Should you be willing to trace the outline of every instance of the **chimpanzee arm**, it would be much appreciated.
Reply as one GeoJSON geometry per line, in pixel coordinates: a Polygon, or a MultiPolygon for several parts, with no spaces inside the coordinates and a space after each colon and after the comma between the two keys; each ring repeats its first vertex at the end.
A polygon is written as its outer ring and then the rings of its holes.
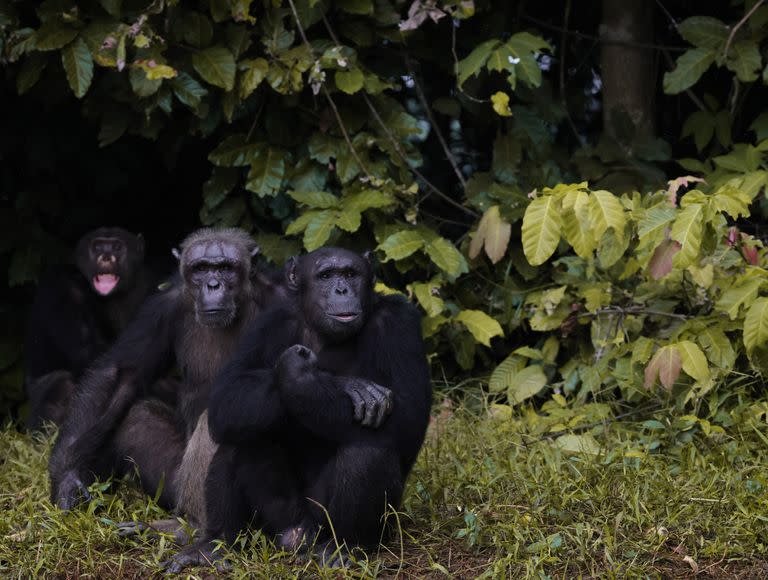
{"type": "Polygon", "coordinates": [[[291,372],[279,377],[281,399],[289,414],[305,428],[324,438],[341,442],[375,439],[379,442],[388,441],[406,456],[415,458],[421,445],[428,422],[431,402],[431,387],[426,356],[422,340],[419,314],[414,307],[400,298],[381,298],[373,310],[370,319],[356,340],[358,344],[354,354],[360,357],[358,364],[360,377],[391,389],[394,398],[391,416],[377,429],[366,428],[355,420],[348,396],[343,386],[348,379],[317,370],[312,361],[312,353],[302,352],[300,347],[293,347],[296,352],[287,351],[285,356],[291,356],[291,364],[285,365],[291,372]]]}
{"type": "Polygon", "coordinates": [[[274,361],[286,346],[294,343],[298,334],[296,322],[287,311],[278,308],[261,315],[242,341],[234,356],[220,370],[211,388],[208,411],[209,428],[213,439],[218,443],[231,445],[252,442],[260,435],[285,427],[288,418],[280,400],[275,381],[274,361]]]}
{"type": "Polygon", "coordinates": [[[173,364],[173,345],[177,298],[175,289],[155,296],[148,300],[135,319],[113,345],[86,373],[71,404],[70,412],[52,452],[49,466],[52,488],[52,498],[65,508],[74,504],[80,494],[77,488],[83,488],[80,478],[84,476],[90,463],[102,448],[108,435],[118,424],[121,417],[143,389],[148,389],[152,382],[173,364]]]}

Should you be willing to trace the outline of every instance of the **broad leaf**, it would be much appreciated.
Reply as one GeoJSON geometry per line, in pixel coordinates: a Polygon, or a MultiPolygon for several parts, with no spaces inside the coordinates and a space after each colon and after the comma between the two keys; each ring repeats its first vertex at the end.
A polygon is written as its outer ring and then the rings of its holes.
{"type": "Polygon", "coordinates": [[[197,109],[208,92],[201,84],[187,73],[180,71],[178,75],[170,81],[170,85],[178,100],[183,104],[193,109],[197,109]]]}
{"type": "Polygon", "coordinates": [[[597,441],[593,435],[589,433],[584,434],[569,434],[563,435],[554,440],[554,445],[558,448],[567,452],[580,454],[593,455],[600,455],[600,447],[597,441]]]}
{"type": "Polygon", "coordinates": [[[768,344],[768,297],[757,298],[749,308],[745,316],[744,325],[743,341],[748,354],[752,353],[756,347],[761,347],[765,348],[768,344]]]}
{"type": "Polygon", "coordinates": [[[515,377],[526,365],[527,363],[524,357],[512,354],[496,367],[492,373],[489,382],[489,388],[491,392],[498,393],[506,390],[513,386],[515,377]]]}
{"type": "Polygon", "coordinates": [[[663,81],[664,92],[668,94],[677,94],[689,88],[699,80],[699,79],[714,61],[716,53],[713,49],[698,48],[686,51],[677,61],[676,67],[673,71],[665,73],[663,81]]]}
{"type": "Polygon", "coordinates": [[[650,389],[658,378],[665,389],[671,390],[681,371],[682,363],[680,354],[675,345],[668,345],[658,350],[645,369],[645,378],[644,385],[646,389],[650,389]]]}
{"type": "Polygon", "coordinates": [[[339,204],[339,198],[333,194],[321,191],[293,191],[288,193],[295,201],[313,208],[325,209],[335,207],[339,204]]]}
{"type": "Polygon", "coordinates": [[[42,25],[34,34],[34,45],[37,50],[46,51],[61,49],[67,45],[78,36],[78,31],[65,25],[59,21],[51,19],[42,25]]]}
{"type": "Polygon", "coordinates": [[[260,197],[271,196],[276,195],[280,189],[283,180],[285,176],[285,162],[287,156],[285,152],[268,146],[251,164],[251,168],[248,175],[248,179],[245,188],[255,193],[260,197]]]}
{"type": "Polygon", "coordinates": [[[434,284],[428,283],[415,283],[410,286],[419,303],[424,309],[428,316],[433,317],[437,316],[442,313],[445,307],[444,302],[435,291],[439,290],[434,284]]]}
{"type": "Polygon", "coordinates": [[[452,278],[454,278],[468,271],[468,266],[462,254],[455,248],[453,244],[446,239],[441,237],[436,238],[428,241],[425,247],[425,251],[432,261],[452,278]]]}
{"type": "Polygon", "coordinates": [[[536,395],[547,383],[547,378],[540,365],[533,365],[520,370],[514,377],[512,383],[507,391],[508,398],[511,404],[518,404],[536,395]]]}
{"type": "Polygon", "coordinates": [[[730,369],[733,365],[735,361],[736,355],[731,342],[720,327],[709,325],[697,333],[696,338],[703,348],[710,362],[717,367],[724,369],[730,369]]]}
{"type": "Polygon", "coordinates": [[[457,66],[457,71],[458,85],[461,87],[471,75],[476,75],[481,70],[486,63],[491,53],[501,42],[495,38],[484,42],[476,47],[469,56],[459,62],[457,66]]]}
{"type": "Polygon", "coordinates": [[[342,206],[346,209],[352,211],[362,212],[369,209],[386,207],[392,205],[395,201],[392,196],[384,192],[377,190],[365,190],[342,199],[342,206]]]}
{"type": "Polygon", "coordinates": [[[499,210],[499,206],[494,205],[485,212],[478,225],[478,229],[474,234],[469,249],[469,256],[474,259],[479,255],[480,249],[484,247],[487,255],[494,264],[501,260],[506,252],[511,234],[511,225],[501,218],[499,210]]]}
{"type": "Polygon", "coordinates": [[[686,19],[680,23],[678,28],[680,33],[685,39],[696,47],[708,49],[719,49],[724,45],[729,33],[729,27],[723,22],[716,18],[705,16],[694,16],[686,19]]]}
{"type": "Polygon", "coordinates": [[[454,320],[464,325],[478,342],[486,346],[490,346],[490,339],[496,336],[504,336],[503,330],[497,321],[482,311],[476,310],[463,310],[454,317],[454,320]]]}
{"type": "Polygon", "coordinates": [[[226,48],[222,46],[214,46],[193,53],[192,58],[192,62],[195,69],[206,82],[213,85],[221,88],[227,91],[231,91],[234,86],[236,68],[234,58],[231,52],[226,48]]]}
{"type": "Polygon", "coordinates": [[[735,72],[739,80],[743,82],[752,82],[758,79],[758,73],[762,67],[762,63],[759,48],[756,41],[746,41],[736,42],[730,47],[726,64],[731,71],[735,72]]]}
{"type": "Polygon", "coordinates": [[[699,203],[695,203],[685,207],[678,215],[672,227],[671,234],[671,238],[680,243],[681,247],[679,252],[674,256],[673,263],[676,267],[684,268],[693,263],[698,256],[701,246],[704,211],[704,205],[699,203]]]}
{"type": "Polygon", "coordinates": [[[687,340],[679,342],[676,346],[679,352],[682,362],[682,369],[692,378],[699,382],[706,382],[710,377],[710,372],[706,357],[697,344],[687,340]]]}
{"type": "Polygon", "coordinates": [[[624,213],[624,209],[620,201],[616,196],[609,192],[604,190],[599,190],[591,192],[590,197],[589,213],[594,239],[600,239],[608,228],[612,228],[618,238],[623,238],[626,221],[624,213]]]}
{"type": "Polygon", "coordinates": [[[335,76],[335,82],[338,89],[348,94],[355,94],[363,87],[364,81],[364,76],[361,70],[357,68],[355,68],[349,71],[336,71],[335,76]]]}
{"type": "Polygon", "coordinates": [[[413,230],[405,230],[396,233],[390,236],[379,245],[377,249],[385,252],[386,256],[386,261],[393,260],[400,260],[409,256],[424,246],[425,241],[421,234],[413,230]]]}
{"type": "Polygon", "coordinates": [[[738,316],[739,309],[742,305],[750,303],[757,298],[758,292],[764,281],[759,278],[751,278],[725,291],[721,297],[716,303],[716,309],[727,314],[732,321],[738,316]]]}
{"type": "Polygon", "coordinates": [[[345,231],[352,233],[356,232],[360,228],[361,222],[361,213],[353,210],[346,209],[338,212],[335,225],[345,231]]]}
{"type": "Polygon", "coordinates": [[[334,228],[336,216],[334,212],[329,210],[325,210],[316,214],[313,218],[307,225],[304,231],[304,236],[303,241],[305,249],[309,252],[321,247],[325,244],[334,228]]]}
{"type": "Polygon", "coordinates": [[[264,149],[264,145],[260,143],[251,143],[246,141],[246,136],[242,134],[236,134],[228,137],[217,146],[208,156],[208,160],[216,166],[226,166],[237,167],[250,165],[261,154],[264,149]]]}
{"type": "Polygon", "coordinates": [[[559,204],[555,195],[544,195],[533,200],[526,209],[523,220],[522,229],[522,241],[524,253],[529,263],[535,266],[543,264],[554,252],[560,239],[562,223],[559,204]]]}
{"type": "Polygon", "coordinates": [[[78,38],[61,50],[62,63],[66,74],[67,80],[73,92],[77,98],[82,98],[86,93],[91,83],[93,76],[93,62],[91,54],[85,42],[82,38],[78,38]]]}

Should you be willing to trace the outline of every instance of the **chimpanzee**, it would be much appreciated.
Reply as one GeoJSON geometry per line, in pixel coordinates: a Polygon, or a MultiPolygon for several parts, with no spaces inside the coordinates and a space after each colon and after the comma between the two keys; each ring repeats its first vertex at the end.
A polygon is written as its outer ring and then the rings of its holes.
{"type": "Polygon", "coordinates": [[[222,444],[212,463],[206,483],[208,529],[200,541],[185,548],[168,563],[171,571],[212,561],[217,554],[212,552],[213,539],[223,537],[230,541],[251,522],[288,549],[302,548],[316,539],[315,554],[328,563],[341,563],[333,557],[329,519],[338,540],[350,546],[370,547],[380,541],[386,507],[399,505],[406,478],[423,443],[431,406],[431,388],[418,311],[401,296],[383,296],[373,291],[374,278],[368,257],[339,248],[323,248],[288,263],[285,276],[296,297],[260,315],[238,350],[213,383],[209,407],[209,426],[214,441],[222,444]],[[382,390],[389,396],[376,405],[382,390]],[[351,405],[348,392],[357,391],[351,405]]]}
{"type": "Polygon", "coordinates": [[[27,427],[38,430],[47,420],[59,425],[64,420],[76,384],[87,366],[108,348],[134,315],[151,288],[150,278],[144,264],[144,241],[141,235],[135,235],[121,228],[103,227],[86,233],[79,241],[74,252],[74,266],[61,266],[49,272],[40,282],[27,324],[25,346],[25,384],[30,403],[27,427]]]}
{"type": "MultiPolygon", "coordinates": [[[[242,230],[204,228],[189,235],[175,254],[179,260],[179,278],[170,290],[151,297],[117,342],[86,374],[52,453],[49,465],[52,500],[66,510],[87,495],[86,483],[93,477],[126,470],[137,464],[144,490],[154,494],[164,479],[160,503],[173,506],[193,524],[202,526],[205,520],[204,483],[210,460],[217,448],[208,435],[207,406],[211,380],[238,343],[245,328],[267,304],[286,294],[282,276],[271,276],[252,268],[252,258],[258,250],[250,236],[242,230]],[[175,364],[182,374],[182,384],[175,409],[165,406],[146,396],[151,384],[175,364]]],[[[156,530],[178,532],[179,522],[174,519],[151,523],[156,530]]],[[[130,522],[123,525],[124,532],[135,529],[137,524],[130,522]]]]}

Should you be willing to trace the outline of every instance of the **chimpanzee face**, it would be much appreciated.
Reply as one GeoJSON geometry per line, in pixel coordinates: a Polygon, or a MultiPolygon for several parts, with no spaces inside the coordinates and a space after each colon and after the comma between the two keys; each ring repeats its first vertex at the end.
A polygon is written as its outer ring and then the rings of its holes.
{"type": "Polygon", "coordinates": [[[185,250],[181,267],[187,293],[192,298],[197,322],[205,326],[228,326],[233,322],[237,314],[239,297],[243,294],[242,290],[246,281],[248,265],[240,255],[237,246],[218,240],[202,241],[185,250]]]}
{"type": "Polygon", "coordinates": [[[309,327],[321,334],[323,338],[332,342],[342,341],[358,333],[365,323],[371,298],[373,278],[370,264],[366,258],[356,253],[339,248],[322,248],[307,255],[289,265],[288,282],[299,290],[304,318],[309,327]]]}
{"type": "Polygon", "coordinates": [[[79,269],[90,282],[94,290],[101,296],[108,296],[116,293],[125,288],[130,288],[137,269],[141,266],[144,256],[144,247],[143,238],[132,234],[119,228],[99,228],[81,238],[76,249],[75,258],[79,269]]]}

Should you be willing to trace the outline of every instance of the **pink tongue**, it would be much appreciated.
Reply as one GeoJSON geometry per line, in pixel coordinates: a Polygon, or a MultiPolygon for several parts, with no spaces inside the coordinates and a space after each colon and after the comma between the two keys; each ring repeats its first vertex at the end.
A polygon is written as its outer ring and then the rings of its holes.
{"type": "Polygon", "coordinates": [[[118,282],[119,278],[112,274],[102,274],[94,277],[93,282],[94,287],[99,294],[103,295],[107,295],[114,289],[118,282]]]}

